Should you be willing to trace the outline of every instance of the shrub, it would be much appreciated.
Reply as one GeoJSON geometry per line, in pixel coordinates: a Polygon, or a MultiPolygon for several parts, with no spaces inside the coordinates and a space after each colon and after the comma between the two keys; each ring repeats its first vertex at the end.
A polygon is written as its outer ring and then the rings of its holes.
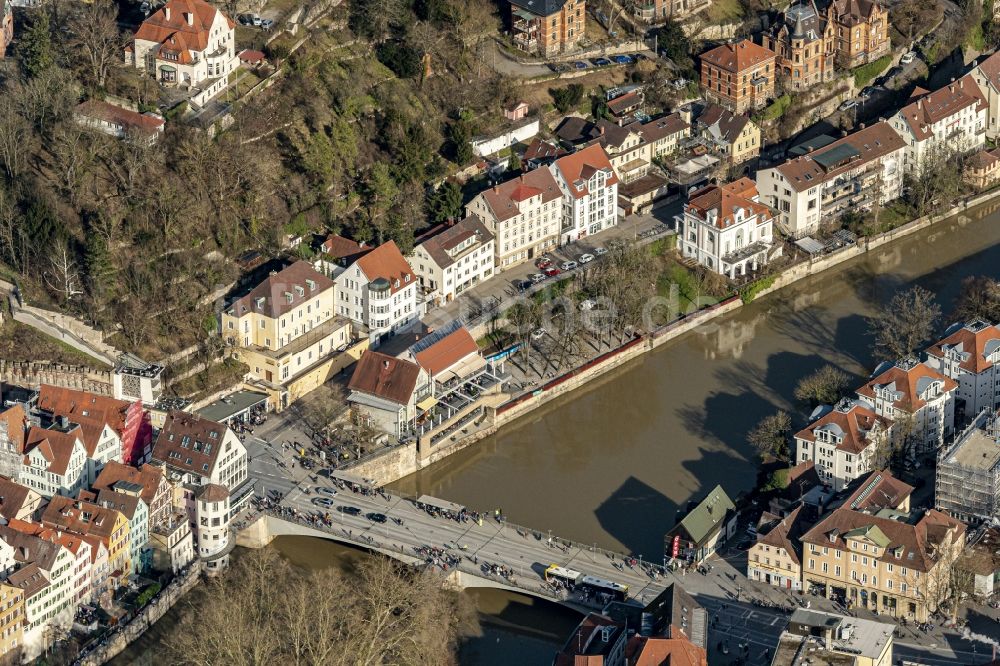
{"type": "Polygon", "coordinates": [[[891,62],[891,56],[885,56],[861,66],[854,70],[855,86],[860,89],[867,85],[877,76],[887,69],[891,62]]]}
{"type": "Polygon", "coordinates": [[[420,71],[420,56],[417,51],[404,44],[396,42],[385,42],[376,49],[376,58],[400,78],[416,78],[420,71]]]}
{"type": "Polygon", "coordinates": [[[572,84],[564,88],[553,88],[549,90],[551,96],[558,111],[564,113],[579,105],[583,98],[584,88],[581,84],[572,84]]]}
{"type": "Polygon", "coordinates": [[[759,279],[743,287],[740,291],[740,296],[744,304],[750,304],[760,292],[772,286],[775,280],[775,276],[771,275],[759,279]]]}
{"type": "Polygon", "coordinates": [[[763,120],[773,120],[782,116],[792,103],[791,97],[786,93],[774,100],[771,104],[758,114],[758,119],[763,120]]]}

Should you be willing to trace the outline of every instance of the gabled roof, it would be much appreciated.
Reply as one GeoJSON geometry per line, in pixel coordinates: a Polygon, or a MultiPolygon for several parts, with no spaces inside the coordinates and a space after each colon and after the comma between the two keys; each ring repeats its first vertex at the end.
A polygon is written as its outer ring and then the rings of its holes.
{"type": "Polygon", "coordinates": [[[923,95],[898,111],[898,115],[904,120],[910,131],[917,140],[924,140],[932,136],[932,125],[954,115],[971,106],[976,106],[977,111],[985,110],[988,105],[978,85],[972,76],[968,74],[959,80],[944,86],[933,92],[923,95]]]}
{"type": "Polygon", "coordinates": [[[626,655],[628,666],[708,666],[707,654],[705,649],[697,646],[684,637],[674,638],[651,637],[636,635],[630,638],[626,648],[626,655]]]}
{"type": "Polygon", "coordinates": [[[0,477],[0,515],[5,519],[10,520],[15,519],[22,510],[29,497],[33,494],[38,495],[34,491],[25,486],[5,477],[0,477]]]}
{"type": "Polygon", "coordinates": [[[748,38],[736,43],[723,45],[710,50],[701,55],[702,62],[711,64],[729,72],[741,72],[759,65],[775,58],[776,54],[771,50],[756,44],[748,38]]]}
{"type": "Polygon", "coordinates": [[[9,575],[7,581],[11,585],[23,590],[23,595],[25,600],[31,598],[46,588],[51,584],[47,574],[36,563],[32,562],[9,575]]]}
{"type": "Polygon", "coordinates": [[[894,477],[889,470],[878,470],[870,473],[854,481],[850,487],[855,489],[843,503],[843,507],[859,511],[872,512],[882,509],[899,509],[915,488],[894,477]]]}
{"type": "Polygon", "coordinates": [[[586,119],[574,116],[568,116],[563,119],[555,130],[556,137],[570,144],[581,144],[599,138],[601,134],[600,126],[586,119]]]}
{"type": "Polygon", "coordinates": [[[0,413],[0,431],[5,431],[10,443],[18,453],[24,453],[25,447],[25,439],[27,422],[27,416],[22,405],[16,404],[0,413]]]}
{"type": "Polygon", "coordinates": [[[587,180],[595,173],[604,170],[608,175],[605,186],[610,186],[618,183],[618,178],[604,149],[598,144],[593,144],[576,152],[560,158],[553,163],[552,168],[560,173],[563,180],[568,186],[571,196],[578,199],[588,194],[587,180]]]}
{"type": "Polygon", "coordinates": [[[370,282],[380,278],[388,280],[390,288],[390,293],[395,293],[414,282],[414,275],[410,266],[399,250],[394,241],[390,240],[357,259],[354,263],[360,267],[370,282]]]}
{"type": "Polygon", "coordinates": [[[36,523],[26,523],[13,519],[8,525],[0,525],[0,539],[14,549],[14,560],[21,563],[34,563],[45,572],[51,572],[61,549],[58,543],[37,536],[40,526],[36,523]]]}
{"type": "Polygon", "coordinates": [[[774,168],[783,175],[790,186],[798,192],[807,190],[850,170],[856,169],[867,163],[905,147],[906,143],[888,122],[880,121],[805,155],[791,159],[774,168]]]}
{"type": "Polygon", "coordinates": [[[959,364],[962,369],[974,374],[978,374],[987,370],[994,365],[992,358],[1000,348],[1000,327],[981,321],[973,321],[953,328],[947,336],[927,349],[928,355],[937,358],[944,358],[947,352],[956,352],[962,359],[959,364]]]}
{"type": "Polygon", "coordinates": [[[955,390],[958,385],[955,381],[935,371],[922,363],[910,362],[902,362],[891,366],[857,390],[857,395],[874,400],[876,388],[886,388],[897,393],[892,406],[911,414],[923,407],[927,402],[919,397],[932,382],[942,382],[942,393],[955,390]]]}
{"type": "Polygon", "coordinates": [[[891,424],[890,420],[878,416],[875,412],[859,402],[841,403],[796,434],[795,438],[811,442],[816,442],[816,432],[822,430],[830,431],[839,442],[835,445],[837,449],[848,453],[859,454],[872,444],[867,437],[873,428],[879,427],[884,434],[891,424]]]}
{"type": "Polygon", "coordinates": [[[801,545],[799,538],[809,526],[806,521],[804,509],[800,504],[793,511],[783,518],[766,512],[761,519],[762,526],[758,528],[757,543],[784,549],[795,564],[801,565],[801,545]]]}
{"type": "Polygon", "coordinates": [[[1000,51],[997,51],[978,64],[977,68],[986,80],[995,90],[1000,91],[1000,51]]]}
{"type": "Polygon", "coordinates": [[[164,463],[171,467],[208,477],[215,466],[228,430],[228,426],[187,412],[171,411],[167,416],[153,448],[153,459],[164,463]]]}
{"type": "Polygon", "coordinates": [[[29,429],[25,450],[26,454],[37,449],[47,463],[47,471],[59,475],[64,475],[67,471],[75,447],[78,441],[83,446],[82,431],[78,426],[66,433],[59,430],[34,427],[29,429]]]}
{"type": "Polygon", "coordinates": [[[564,150],[548,141],[535,137],[524,152],[523,160],[553,159],[566,153],[564,150]]]}
{"type": "Polygon", "coordinates": [[[965,165],[966,169],[974,169],[987,170],[991,168],[1000,161],[1000,149],[995,148],[993,149],[984,148],[971,155],[966,158],[965,165]]]}
{"type": "Polygon", "coordinates": [[[94,422],[106,422],[120,437],[124,435],[127,423],[128,412],[134,403],[85,391],[45,384],[41,384],[37,406],[55,416],[65,416],[75,423],[94,422]]]}
{"type": "Polygon", "coordinates": [[[90,99],[83,102],[76,107],[76,113],[86,117],[118,125],[127,130],[133,130],[147,135],[162,131],[166,121],[161,117],[151,114],[141,113],[113,105],[105,101],[96,99],[90,99]]]}
{"type": "Polygon", "coordinates": [[[403,405],[408,403],[415,390],[421,367],[411,362],[369,350],[364,352],[357,364],[348,386],[350,390],[368,394],[392,402],[403,405]]]}
{"type": "Polygon", "coordinates": [[[451,253],[458,246],[472,237],[476,237],[475,248],[495,239],[493,235],[477,215],[473,214],[456,223],[443,225],[421,239],[419,244],[440,268],[444,269],[452,265],[455,260],[451,253]]]}
{"type": "Polygon", "coordinates": [[[679,113],[673,113],[668,115],[656,118],[640,125],[639,129],[642,136],[647,142],[652,143],[672,135],[683,132],[690,128],[690,124],[682,118],[679,113]]]}
{"type": "Polygon", "coordinates": [[[365,244],[354,241],[338,234],[329,234],[324,240],[320,247],[321,251],[335,260],[343,260],[347,263],[351,263],[372,249],[365,244]]]}
{"type": "Polygon", "coordinates": [[[119,511],[130,521],[134,518],[140,502],[144,502],[140,496],[132,495],[104,488],[97,493],[95,503],[101,506],[119,511]]]}
{"type": "Polygon", "coordinates": [[[252,312],[271,318],[278,318],[309,300],[314,298],[328,289],[333,288],[333,281],[317,271],[306,261],[300,260],[269,276],[247,294],[233,303],[229,310],[234,316],[241,317],[252,312]]]}
{"type": "Polygon", "coordinates": [[[734,113],[717,104],[708,104],[697,119],[697,123],[703,127],[705,132],[709,133],[714,139],[730,144],[734,143],[746,127],[751,121],[747,115],[734,113]]]}
{"type": "MultiPolygon", "coordinates": [[[[135,39],[148,41],[162,44],[166,43],[172,50],[185,51],[190,50],[202,52],[208,48],[211,35],[211,28],[218,10],[202,0],[169,0],[166,4],[143,21],[135,35],[135,39]]],[[[224,16],[230,29],[234,27],[233,22],[224,16]]]]}
{"type": "Polygon", "coordinates": [[[532,13],[539,16],[549,16],[560,11],[565,3],[565,0],[509,0],[512,7],[519,7],[532,13]]]}
{"type": "Polygon", "coordinates": [[[773,218],[770,208],[753,199],[758,196],[755,182],[746,177],[723,185],[709,185],[691,194],[685,210],[695,214],[701,219],[707,221],[709,211],[716,212],[715,226],[720,229],[724,229],[736,223],[737,211],[743,211],[743,218],[759,216],[758,222],[773,218]]]}
{"type": "Polygon", "coordinates": [[[116,483],[124,482],[141,486],[140,497],[151,507],[164,477],[161,468],[148,464],[138,468],[115,461],[109,461],[102,469],[92,485],[92,489],[98,491],[105,489],[114,489],[116,483]]]}
{"type": "Polygon", "coordinates": [[[477,343],[465,327],[461,326],[429,346],[414,354],[417,364],[434,376],[438,376],[470,355],[478,355],[479,351],[477,343]]]}
{"type": "Polygon", "coordinates": [[[726,520],[727,516],[735,509],[735,505],[720,485],[717,485],[703,500],[680,521],[678,525],[683,528],[692,541],[699,544],[721,523],[726,520]]]}
{"type": "Polygon", "coordinates": [[[643,103],[644,99],[643,95],[639,90],[634,90],[618,97],[614,98],[606,103],[609,110],[615,115],[620,115],[643,103]]]}
{"type": "Polygon", "coordinates": [[[872,0],[833,0],[829,8],[837,18],[840,23],[851,26],[868,20],[879,6],[878,3],[872,0]]]}
{"type": "Polygon", "coordinates": [[[507,220],[520,214],[520,203],[526,200],[531,192],[530,196],[538,196],[543,204],[561,198],[561,193],[552,173],[547,168],[537,168],[514,179],[509,180],[481,193],[484,199],[496,220],[501,221],[507,220]]]}
{"type": "Polygon", "coordinates": [[[102,539],[109,539],[114,532],[116,523],[123,514],[117,510],[89,502],[54,494],[42,515],[42,523],[52,527],[77,534],[97,536],[102,539]]]}

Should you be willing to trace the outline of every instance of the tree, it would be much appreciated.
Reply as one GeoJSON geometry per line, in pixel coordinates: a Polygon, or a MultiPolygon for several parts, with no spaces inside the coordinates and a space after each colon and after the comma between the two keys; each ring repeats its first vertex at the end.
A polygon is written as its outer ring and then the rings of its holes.
{"type": "Polygon", "coordinates": [[[365,182],[363,192],[368,211],[368,220],[379,232],[379,244],[383,243],[384,227],[379,220],[394,204],[399,193],[398,185],[391,175],[389,166],[384,163],[380,162],[373,166],[369,172],[365,182]]]}
{"type": "Polygon", "coordinates": [[[471,144],[472,136],[472,130],[468,122],[460,118],[448,126],[448,135],[451,146],[451,153],[456,163],[460,165],[465,165],[472,161],[474,154],[471,144]]]}
{"type": "Polygon", "coordinates": [[[924,215],[931,211],[935,206],[942,205],[953,199],[963,188],[962,173],[962,161],[959,156],[947,148],[943,148],[926,153],[917,168],[904,176],[904,189],[906,201],[911,205],[918,216],[924,215]]]}
{"type": "Polygon", "coordinates": [[[268,547],[246,553],[223,575],[212,580],[191,611],[182,617],[167,644],[172,663],[193,666],[262,666],[272,664],[328,664],[332,666],[396,664],[454,664],[458,637],[476,627],[474,614],[466,598],[443,588],[441,579],[433,574],[413,572],[379,555],[366,560],[350,575],[333,568],[307,573],[293,568],[268,547]]]}
{"type": "Polygon", "coordinates": [[[691,58],[692,47],[690,41],[680,23],[670,19],[665,24],[655,31],[657,46],[664,56],[671,60],[682,69],[685,74],[693,73],[693,62],[691,58]]]}
{"type": "Polygon", "coordinates": [[[77,265],[72,251],[68,243],[64,240],[59,240],[54,243],[49,252],[48,259],[49,267],[44,274],[45,281],[50,290],[65,304],[73,300],[77,296],[83,293],[82,286],[77,265]]]}
{"type": "Polygon", "coordinates": [[[785,411],[779,411],[774,414],[764,417],[748,434],[747,438],[749,443],[754,446],[762,457],[769,456],[779,459],[786,459],[788,454],[788,437],[791,431],[791,418],[785,411]]]}
{"type": "Polygon", "coordinates": [[[48,12],[44,10],[34,13],[30,26],[21,38],[17,50],[23,68],[28,78],[34,78],[54,64],[54,53],[51,38],[51,29],[48,12]]]}
{"type": "Polygon", "coordinates": [[[867,319],[870,336],[874,337],[876,354],[894,360],[910,357],[933,335],[935,325],[942,313],[931,292],[919,286],[915,286],[904,292],[896,293],[888,304],[880,308],[874,316],[867,319]]]}
{"type": "Polygon", "coordinates": [[[507,310],[505,314],[508,323],[513,329],[514,336],[520,345],[520,351],[525,361],[525,373],[530,367],[531,343],[531,333],[538,328],[541,320],[541,307],[539,303],[531,298],[525,301],[516,303],[507,310]]]}
{"type": "Polygon", "coordinates": [[[850,378],[845,372],[831,365],[826,365],[799,381],[794,390],[794,395],[796,399],[808,405],[812,408],[822,404],[834,404],[842,398],[849,386],[850,378]]]}
{"type": "Polygon", "coordinates": [[[969,276],[963,280],[960,293],[957,299],[953,318],[965,322],[981,319],[991,323],[1000,323],[1000,282],[986,276],[969,276]]]}
{"type": "Polygon", "coordinates": [[[652,256],[646,248],[630,243],[615,243],[608,248],[608,253],[594,270],[593,285],[596,294],[607,299],[611,312],[611,324],[619,333],[619,341],[623,342],[629,329],[633,329],[643,325],[642,316],[648,299],[654,293],[655,285],[652,278],[656,273],[652,256]]]}
{"type": "Polygon", "coordinates": [[[450,219],[456,219],[462,215],[462,192],[460,186],[451,180],[447,180],[431,194],[428,200],[428,214],[431,224],[440,224],[450,219]]]}
{"type": "Polygon", "coordinates": [[[88,4],[84,4],[74,16],[70,23],[72,39],[71,44],[82,57],[86,64],[91,83],[100,88],[104,88],[111,65],[120,57],[125,44],[125,39],[117,24],[117,5],[111,0],[95,0],[88,4]]]}
{"type": "Polygon", "coordinates": [[[579,105],[583,98],[584,92],[584,87],[580,84],[572,84],[562,88],[550,88],[549,92],[558,111],[565,113],[579,105]]]}

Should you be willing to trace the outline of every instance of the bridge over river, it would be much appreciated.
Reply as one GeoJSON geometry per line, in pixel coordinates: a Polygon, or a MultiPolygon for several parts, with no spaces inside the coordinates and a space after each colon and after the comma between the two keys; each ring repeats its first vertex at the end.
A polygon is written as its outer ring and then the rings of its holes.
{"type": "Polygon", "coordinates": [[[476,519],[471,511],[458,520],[462,507],[435,498],[404,498],[357,483],[321,480],[322,486],[300,484],[279,501],[263,508],[252,517],[241,521],[240,545],[261,546],[280,535],[309,535],[373,550],[410,564],[430,563],[438,567],[458,587],[499,587],[578,607],[587,605],[582,597],[545,582],[544,572],[551,564],[628,587],[627,597],[643,605],[653,600],[676,577],[659,564],[639,561],[589,545],[571,542],[543,532],[497,520],[491,512],[476,519]]]}

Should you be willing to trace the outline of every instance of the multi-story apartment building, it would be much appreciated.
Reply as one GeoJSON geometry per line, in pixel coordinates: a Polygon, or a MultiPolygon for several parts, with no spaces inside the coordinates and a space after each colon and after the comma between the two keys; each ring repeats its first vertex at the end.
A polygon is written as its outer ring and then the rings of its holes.
{"type": "Polygon", "coordinates": [[[762,39],[763,46],[775,52],[777,68],[786,88],[792,90],[804,90],[832,79],[834,74],[834,57],[827,49],[833,46],[827,38],[834,29],[832,24],[823,20],[814,2],[792,4],[784,12],[782,19],[770,33],[765,32],[762,39]]]}
{"type": "Polygon", "coordinates": [[[976,82],[987,105],[987,118],[986,133],[989,138],[996,139],[1000,134],[1000,52],[996,52],[982,60],[981,60],[969,74],[976,82]]]}
{"type": "Polygon", "coordinates": [[[790,159],[778,166],[758,171],[757,180],[761,200],[778,211],[778,223],[789,236],[800,237],[817,231],[822,224],[837,220],[844,212],[868,210],[899,197],[902,189],[903,167],[906,143],[888,122],[878,122],[808,154],[790,159]]]}
{"type": "Polygon", "coordinates": [[[575,49],[581,40],[585,37],[586,7],[586,0],[507,0],[507,9],[508,25],[516,47],[526,52],[547,57],[575,49]]]}
{"type": "Polygon", "coordinates": [[[467,215],[477,215],[495,236],[495,254],[498,273],[520,263],[540,256],[558,245],[563,215],[563,206],[561,190],[549,168],[537,168],[515,179],[509,180],[479,194],[466,207],[467,215]]]}
{"type": "Polygon", "coordinates": [[[834,0],[827,8],[827,22],[832,28],[828,34],[833,43],[832,51],[835,55],[838,67],[853,68],[879,58],[890,53],[889,20],[889,11],[876,0],[834,0]]]}
{"type": "Polygon", "coordinates": [[[855,479],[872,471],[873,461],[880,446],[887,446],[891,438],[891,421],[878,415],[864,403],[845,399],[832,408],[828,407],[820,411],[809,425],[795,435],[796,452],[795,457],[796,462],[813,461],[822,483],[833,487],[834,491],[840,491],[855,479]]]}
{"type": "Polygon", "coordinates": [[[358,362],[348,385],[349,393],[348,402],[356,409],[365,414],[373,426],[398,438],[413,432],[414,421],[418,415],[432,406],[434,401],[435,384],[430,373],[416,363],[369,350],[364,353],[358,362]]]}
{"type": "Polygon", "coordinates": [[[648,174],[653,159],[674,153],[679,147],[680,141],[690,135],[690,124],[683,119],[680,114],[675,113],[643,123],[637,121],[622,127],[607,120],[599,120],[596,126],[601,134],[596,142],[602,146],[613,168],[621,183],[630,183],[648,174]]]}
{"type": "Polygon", "coordinates": [[[710,4],[710,0],[640,0],[633,4],[633,14],[638,18],[648,23],[660,23],[669,19],[680,20],[687,17],[710,4]]]}
{"type": "Polygon", "coordinates": [[[125,50],[134,67],[142,70],[162,84],[182,87],[195,93],[191,101],[200,106],[225,89],[230,75],[235,71],[239,63],[235,48],[235,23],[204,0],[170,0],[144,20],[135,34],[133,42],[125,50]]]}
{"type": "Polygon", "coordinates": [[[91,491],[98,493],[103,490],[111,490],[117,492],[138,492],[143,501],[148,506],[149,529],[168,518],[172,507],[172,491],[162,468],[151,464],[145,464],[140,469],[118,463],[108,463],[91,487],[91,491]]]}
{"type": "Polygon", "coordinates": [[[233,348],[232,355],[246,364],[257,379],[280,389],[296,383],[295,396],[285,396],[292,399],[326,380],[330,359],[351,342],[351,327],[348,319],[337,315],[335,308],[335,282],[317,271],[307,261],[299,261],[271,275],[224,311],[221,318],[222,337],[233,348]]]}
{"type": "Polygon", "coordinates": [[[937,372],[957,382],[956,399],[956,422],[960,423],[975,418],[983,409],[993,411],[1000,406],[1000,328],[981,320],[955,324],[946,331],[945,337],[926,350],[927,357],[925,363],[937,372]]]}
{"type": "Polygon", "coordinates": [[[0,663],[9,664],[21,663],[20,652],[23,648],[23,639],[25,618],[24,605],[24,590],[5,581],[0,581],[0,663]]]}
{"type": "Polygon", "coordinates": [[[70,423],[61,417],[50,428],[32,427],[28,430],[25,441],[24,460],[18,472],[16,480],[46,497],[58,494],[73,495],[86,486],[88,463],[87,451],[83,441],[83,433],[79,425],[70,423]]]}
{"type": "Polygon", "coordinates": [[[436,304],[449,302],[464,291],[493,276],[495,269],[495,237],[477,215],[470,215],[462,220],[437,227],[420,237],[414,248],[410,264],[416,274],[426,299],[436,304]]]}
{"type": "Polygon", "coordinates": [[[155,571],[178,573],[196,558],[192,528],[187,516],[178,510],[174,510],[164,519],[151,528],[150,535],[150,545],[152,552],[152,566],[155,571]]]}
{"type": "Polygon", "coordinates": [[[171,411],[167,416],[154,446],[153,460],[165,466],[168,481],[196,486],[212,483],[223,485],[232,492],[247,480],[247,450],[237,435],[226,425],[187,412],[171,411]]]}
{"type": "Polygon", "coordinates": [[[707,104],[695,120],[694,131],[698,137],[708,142],[711,147],[724,156],[730,166],[736,166],[759,156],[762,145],[762,134],[760,128],[745,114],[736,114],[717,104],[707,104]]]}
{"type": "Polygon", "coordinates": [[[618,178],[604,149],[598,144],[594,144],[558,159],[549,167],[563,196],[563,212],[560,236],[562,243],[567,244],[607,229],[615,225],[617,221],[618,178]]]}
{"type": "Polygon", "coordinates": [[[894,636],[897,629],[895,624],[856,617],[854,614],[842,615],[809,608],[795,608],[774,650],[773,665],[802,666],[809,664],[868,666],[891,666],[895,663],[893,657],[894,636]]]}
{"type": "Polygon", "coordinates": [[[777,587],[794,590],[801,590],[801,546],[799,539],[806,529],[805,511],[801,505],[783,518],[765,511],[757,525],[756,541],[748,551],[747,577],[751,580],[763,582],[777,587]]]}
{"type": "Polygon", "coordinates": [[[118,482],[116,490],[103,489],[96,493],[81,493],[81,498],[86,497],[98,505],[116,510],[123,514],[128,521],[129,533],[129,555],[131,572],[138,574],[145,574],[151,564],[151,554],[148,549],[149,535],[149,507],[141,496],[141,486],[118,482]]]}
{"type": "Polygon", "coordinates": [[[410,265],[402,255],[394,241],[390,240],[358,258],[345,269],[333,276],[337,295],[337,313],[366,328],[370,344],[376,344],[413,325],[419,319],[418,283],[410,265]]]}
{"type": "Polygon", "coordinates": [[[217,484],[207,484],[198,488],[194,496],[194,531],[196,552],[209,573],[216,573],[227,567],[230,552],[235,544],[230,533],[230,493],[225,486],[217,484]]]}
{"type": "Polygon", "coordinates": [[[897,112],[890,120],[893,127],[906,143],[904,158],[904,167],[908,172],[919,173],[928,159],[943,158],[975,151],[985,145],[989,105],[971,74],[929,93],[921,89],[915,90],[909,103],[897,112]]]}
{"type": "Polygon", "coordinates": [[[935,506],[964,522],[976,523],[1000,520],[1000,426],[996,412],[990,410],[979,415],[973,422],[938,458],[935,476],[935,506]]]}
{"type": "Polygon", "coordinates": [[[827,597],[894,617],[924,622],[947,596],[952,565],[964,546],[965,525],[937,510],[903,512],[885,508],[873,514],[841,507],[829,514],[803,536],[803,587],[806,592],[815,587],[827,597]]]}
{"type": "Polygon", "coordinates": [[[81,536],[92,536],[100,540],[107,547],[111,583],[114,588],[125,583],[132,572],[130,533],[129,521],[122,512],[87,501],[59,496],[54,496],[42,514],[41,521],[44,526],[81,536]]]}
{"type": "Polygon", "coordinates": [[[892,440],[903,447],[909,455],[921,455],[936,451],[954,429],[955,394],[958,386],[955,381],[912,359],[905,359],[892,364],[884,364],[872,379],[856,391],[858,397],[870,406],[877,415],[893,421],[892,440]]]}
{"type": "Polygon", "coordinates": [[[770,98],[774,98],[776,72],[775,53],[769,49],[756,44],[747,38],[738,42],[717,47],[701,55],[701,89],[708,100],[722,105],[739,114],[765,106],[770,98]]]}
{"type": "Polygon", "coordinates": [[[733,279],[750,274],[768,262],[773,242],[774,213],[760,202],[756,186],[748,177],[724,185],[710,185],[692,194],[684,207],[684,215],[677,218],[678,243],[683,256],[694,259],[711,270],[733,279]]]}

